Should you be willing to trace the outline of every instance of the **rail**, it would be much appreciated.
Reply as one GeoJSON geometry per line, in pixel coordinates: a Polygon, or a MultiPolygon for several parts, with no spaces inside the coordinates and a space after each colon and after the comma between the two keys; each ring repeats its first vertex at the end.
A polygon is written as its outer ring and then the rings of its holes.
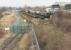
{"type": "Polygon", "coordinates": [[[34,46],[35,50],[40,50],[40,47],[38,41],[35,30],[34,31],[34,26],[32,24],[32,45],[34,46]]]}

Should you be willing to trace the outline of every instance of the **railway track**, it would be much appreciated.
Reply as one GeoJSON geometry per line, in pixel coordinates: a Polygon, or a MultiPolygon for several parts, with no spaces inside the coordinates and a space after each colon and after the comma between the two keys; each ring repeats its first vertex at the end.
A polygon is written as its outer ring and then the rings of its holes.
{"type": "MultiPolygon", "coordinates": [[[[25,26],[26,27],[25,30],[22,31],[25,31],[22,34],[21,32],[17,32],[11,35],[11,37],[10,37],[4,41],[4,43],[0,46],[0,50],[12,50],[13,48],[16,47],[16,45],[20,40],[22,38],[25,32],[28,32],[28,30],[31,30],[28,27],[29,26],[29,23],[28,26],[25,26]],[[28,29],[27,28],[28,28],[28,29]]],[[[18,12],[16,13],[16,21],[13,24],[15,24],[18,25],[19,24],[19,15],[18,15],[18,12]]]]}
{"type": "MultiPolygon", "coordinates": [[[[26,28],[28,28],[28,29],[27,29],[22,33],[19,33],[19,32],[12,35],[12,36],[5,40],[5,42],[0,46],[0,50],[13,50],[16,46],[16,45],[20,40],[23,36],[25,32],[29,32],[28,31],[29,28],[27,26],[26,28]]],[[[37,38],[34,28],[32,24],[33,23],[29,24],[32,30],[31,37],[32,35],[32,47],[33,45],[35,50],[40,50],[40,49],[37,38]]],[[[17,21],[19,22],[18,19],[17,21]]]]}
{"type": "Polygon", "coordinates": [[[32,24],[32,47],[33,45],[35,50],[40,50],[40,47],[38,41],[35,30],[34,31],[34,26],[32,24]]]}
{"type": "Polygon", "coordinates": [[[30,30],[28,26],[26,26],[25,30],[22,30],[25,32],[21,33],[19,32],[11,35],[11,37],[10,37],[4,41],[4,43],[0,46],[0,50],[13,50],[14,47],[16,47],[16,45],[20,40],[23,36],[24,34],[25,33],[30,31],[28,30],[30,30]],[[26,29],[27,28],[29,29],[26,29]]]}
{"type": "Polygon", "coordinates": [[[17,34],[19,33],[16,34],[12,37],[11,37],[4,42],[0,48],[0,50],[12,50],[19,41],[23,36],[23,34],[17,34]]]}

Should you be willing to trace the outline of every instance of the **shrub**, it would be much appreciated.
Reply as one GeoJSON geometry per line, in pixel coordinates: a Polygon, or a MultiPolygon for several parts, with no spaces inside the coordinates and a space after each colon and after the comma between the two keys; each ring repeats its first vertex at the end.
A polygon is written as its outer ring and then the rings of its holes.
{"type": "Polygon", "coordinates": [[[51,24],[52,23],[58,27],[60,27],[63,31],[67,32],[71,32],[71,13],[66,11],[59,10],[55,12],[53,16],[52,15],[50,22],[51,20],[51,24]]]}

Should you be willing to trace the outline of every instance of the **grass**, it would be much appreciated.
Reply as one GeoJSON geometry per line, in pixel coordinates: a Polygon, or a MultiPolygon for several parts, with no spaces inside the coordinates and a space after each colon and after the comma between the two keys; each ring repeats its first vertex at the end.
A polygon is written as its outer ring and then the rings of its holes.
{"type": "Polygon", "coordinates": [[[43,49],[46,50],[55,50],[56,49],[57,50],[62,49],[63,43],[64,33],[63,32],[52,25],[51,25],[48,23],[47,25],[45,24],[40,23],[42,24],[35,26],[35,28],[38,39],[40,46],[42,49],[43,50],[43,49]]]}

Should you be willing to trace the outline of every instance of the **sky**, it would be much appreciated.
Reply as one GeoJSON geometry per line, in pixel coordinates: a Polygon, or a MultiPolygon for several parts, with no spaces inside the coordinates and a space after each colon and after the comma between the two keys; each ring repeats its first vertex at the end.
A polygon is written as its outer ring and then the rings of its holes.
{"type": "Polygon", "coordinates": [[[6,6],[7,7],[24,7],[25,5],[32,6],[47,6],[52,4],[56,2],[60,2],[58,1],[63,2],[71,2],[71,0],[0,0],[0,7],[6,6]]]}

